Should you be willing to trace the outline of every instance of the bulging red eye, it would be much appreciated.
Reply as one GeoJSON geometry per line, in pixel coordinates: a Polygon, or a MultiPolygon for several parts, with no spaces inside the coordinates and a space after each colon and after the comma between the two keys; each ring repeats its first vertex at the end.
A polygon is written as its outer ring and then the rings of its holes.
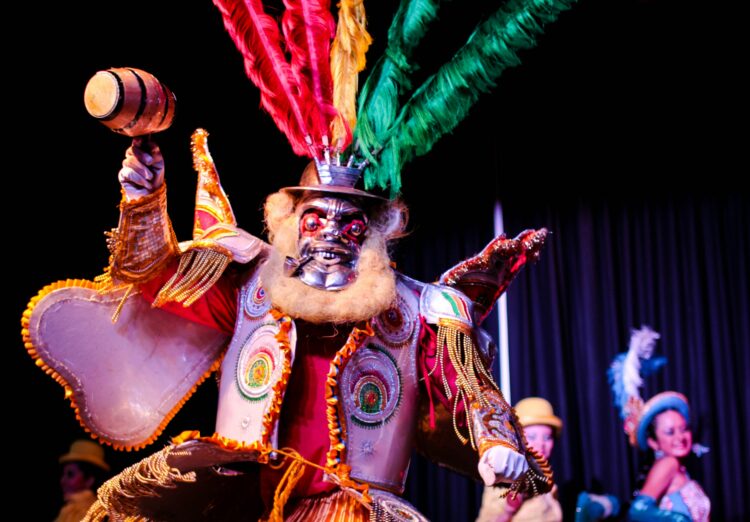
{"type": "Polygon", "coordinates": [[[318,216],[314,214],[308,214],[303,217],[302,224],[302,228],[303,232],[315,232],[320,228],[321,224],[320,220],[318,216]]]}
{"type": "Polygon", "coordinates": [[[365,228],[363,223],[359,221],[354,221],[350,226],[348,231],[351,235],[355,236],[359,236],[363,233],[365,228]]]}

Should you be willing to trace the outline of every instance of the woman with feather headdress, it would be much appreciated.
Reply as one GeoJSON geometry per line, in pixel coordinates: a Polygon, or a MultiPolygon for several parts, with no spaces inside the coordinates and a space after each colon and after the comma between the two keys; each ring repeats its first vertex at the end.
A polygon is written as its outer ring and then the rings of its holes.
{"type": "Polygon", "coordinates": [[[679,522],[704,522],[710,519],[710,501],[698,482],[690,478],[683,462],[693,452],[700,456],[708,450],[704,447],[693,443],[689,402],[686,396],[679,392],[669,391],[660,392],[644,402],[639,393],[643,377],[651,374],[666,364],[666,357],[652,357],[655,344],[661,335],[644,325],[639,329],[632,331],[628,351],[617,356],[610,367],[608,374],[616,405],[624,422],[624,430],[628,437],[629,443],[643,451],[653,450],[655,460],[648,472],[644,483],[631,505],[628,515],[630,520],[639,521],[661,520],[679,522]]]}

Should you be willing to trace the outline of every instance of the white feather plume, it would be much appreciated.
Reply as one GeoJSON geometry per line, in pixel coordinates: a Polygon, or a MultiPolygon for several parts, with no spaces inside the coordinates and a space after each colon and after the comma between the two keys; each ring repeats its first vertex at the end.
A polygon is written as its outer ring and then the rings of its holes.
{"type": "Polygon", "coordinates": [[[660,338],[660,334],[656,332],[647,326],[643,326],[639,329],[632,329],[628,352],[623,363],[622,372],[623,387],[627,396],[640,398],[639,389],[643,385],[643,380],[641,376],[641,359],[650,359],[653,353],[656,341],[660,338]]]}

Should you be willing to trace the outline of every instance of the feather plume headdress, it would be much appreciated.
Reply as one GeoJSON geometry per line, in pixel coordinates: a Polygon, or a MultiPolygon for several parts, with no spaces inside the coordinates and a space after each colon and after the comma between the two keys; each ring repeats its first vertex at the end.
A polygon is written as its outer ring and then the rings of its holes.
{"type": "MultiPolygon", "coordinates": [[[[670,409],[678,411],[690,423],[690,409],[688,399],[681,393],[673,391],[664,391],[656,394],[644,402],[639,391],[643,384],[643,378],[653,374],[665,365],[668,360],[663,356],[653,357],[655,343],[661,336],[647,325],[631,331],[628,351],[616,355],[607,372],[609,384],[612,390],[615,404],[624,422],[624,429],[630,444],[643,450],[647,450],[648,427],[659,413],[670,409]]],[[[699,456],[707,452],[708,448],[696,443],[692,449],[699,456]]]]}
{"type": "Polygon", "coordinates": [[[260,90],[262,105],[288,140],[294,153],[313,159],[319,170],[331,174],[323,184],[354,184],[364,172],[365,189],[379,188],[390,191],[391,198],[399,194],[401,169],[413,158],[427,153],[442,136],[452,131],[466,115],[481,93],[489,91],[504,70],[520,63],[517,52],[534,46],[536,36],[576,0],[507,0],[490,16],[479,24],[458,52],[418,87],[413,88],[411,74],[416,68],[413,59],[414,52],[437,16],[440,0],[402,0],[389,29],[386,50],[365,81],[357,102],[359,73],[365,68],[365,54],[371,42],[367,29],[363,0],[340,0],[337,25],[334,20],[328,0],[284,0],[285,9],[279,22],[265,11],[261,0],[212,0],[221,12],[225,27],[243,57],[246,74],[260,90]],[[340,172],[348,174],[342,178],[335,175],[340,172]]]}
{"type": "Polygon", "coordinates": [[[631,330],[631,335],[627,352],[620,353],[616,356],[607,372],[608,380],[614,396],[614,402],[624,423],[624,431],[628,436],[631,444],[635,445],[637,428],[643,409],[644,403],[639,390],[643,384],[643,377],[650,375],[666,364],[665,356],[652,357],[656,341],[660,338],[659,334],[646,325],[640,328],[631,330]]]}

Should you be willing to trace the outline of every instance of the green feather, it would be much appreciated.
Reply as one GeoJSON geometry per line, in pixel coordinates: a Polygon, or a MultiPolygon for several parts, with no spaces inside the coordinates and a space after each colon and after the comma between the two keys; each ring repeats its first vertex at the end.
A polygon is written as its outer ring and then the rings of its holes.
{"type": "Polygon", "coordinates": [[[570,8],[576,0],[511,0],[478,26],[463,47],[459,50],[451,61],[445,64],[419,88],[402,108],[397,120],[390,129],[378,162],[370,166],[370,175],[382,189],[387,186],[382,180],[391,180],[391,195],[397,194],[401,183],[394,183],[394,179],[399,179],[402,167],[416,156],[426,154],[442,136],[452,131],[467,114],[480,95],[495,86],[495,81],[504,70],[521,63],[516,51],[528,49],[536,45],[535,37],[543,32],[544,25],[553,22],[561,12],[570,8]]]}
{"type": "MultiPolygon", "coordinates": [[[[373,153],[381,149],[386,137],[397,117],[400,108],[399,101],[400,96],[411,88],[410,75],[416,68],[411,59],[413,52],[426,32],[430,24],[437,16],[439,0],[403,0],[398,8],[388,32],[388,41],[386,51],[373,68],[362,88],[359,98],[359,111],[354,135],[361,154],[372,163],[376,164],[383,160],[379,158],[373,153]]],[[[365,173],[365,187],[370,188],[376,185],[385,186],[389,183],[400,188],[400,178],[392,179],[382,168],[377,171],[386,173],[386,177],[374,180],[369,169],[365,173]]],[[[398,150],[393,149],[387,155],[398,154],[398,150]]]]}

